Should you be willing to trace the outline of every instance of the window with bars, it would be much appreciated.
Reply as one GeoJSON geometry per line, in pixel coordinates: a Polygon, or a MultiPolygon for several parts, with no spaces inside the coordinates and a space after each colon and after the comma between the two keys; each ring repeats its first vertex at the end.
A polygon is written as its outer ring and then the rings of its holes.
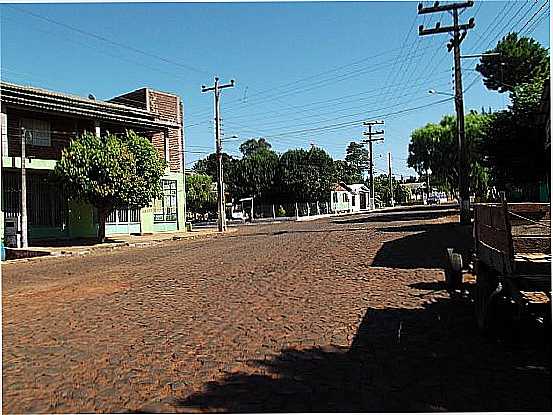
{"type": "Polygon", "coordinates": [[[155,201],[154,206],[154,222],[173,222],[177,221],[177,184],[176,180],[168,180],[162,179],[163,197],[160,199],[155,201]]]}
{"type": "Polygon", "coordinates": [[[51,146],[51,133],[50,124],[48,121],[33,119],[21,119],[21,126],[25,129],[26,139],[26,143],[30,145],[41,146],[47,147],[51,146]]]}
{"type": "Polygon", "coordinates": [[[106,223],[111,224],[115,224],[140,223],[140,208],[131,208],[133,209],[126,208],[114,209],[107,218],[106,223]]]}
{"type": "MultiPolygon", "coordinates": [[[[67,224],[68,207],[67,202],[67,198],[62,189],[52,184],[48,179],[47,175],[39,174],[27,174],[27,213],[28,225],[32,227],[47,227],[64,228],[67,224]]],[[[21,198],[21,178],[20,174],[12,172],[2,172],[2,208],[6,218],[15,218],[20,214],[21,198]]]]}

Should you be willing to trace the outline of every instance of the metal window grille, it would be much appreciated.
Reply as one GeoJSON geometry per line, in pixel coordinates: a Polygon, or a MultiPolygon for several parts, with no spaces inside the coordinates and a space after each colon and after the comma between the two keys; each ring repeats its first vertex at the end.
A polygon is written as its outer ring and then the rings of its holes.
{"type": "Polygon", "coordinates": [[[51,146],[51,133],[50,124],[48,121],[32,119],[22,119],[22,127],[24,127],[26,132],[26,143],[31,145],[48,147],[51,146]]]}
{"type": "Polygon", "coordinates": [[[163,196],[160,200],[155,201],[154,206],[154,222],[173,222],[177,221],[177,184],[176,180],[166,180],[162,180],[163,196]]]}

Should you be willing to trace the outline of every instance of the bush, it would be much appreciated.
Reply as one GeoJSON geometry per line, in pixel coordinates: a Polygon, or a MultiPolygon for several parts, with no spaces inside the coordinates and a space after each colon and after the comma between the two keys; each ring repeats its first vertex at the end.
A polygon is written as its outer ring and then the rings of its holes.
{"type": "Polygon", "coordinates": [[[283,207],[284,206],[280,205],[276,213],[276,216],[279,217],[284,217],[286,216],[286,212],[283,207]]]}

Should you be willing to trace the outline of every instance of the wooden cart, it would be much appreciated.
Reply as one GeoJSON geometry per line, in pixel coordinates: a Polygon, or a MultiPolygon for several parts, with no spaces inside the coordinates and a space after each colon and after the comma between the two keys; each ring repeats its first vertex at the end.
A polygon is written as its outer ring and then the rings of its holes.
{"type": "Polygon", "coordinates": [[[491,329],[500,320],[520,321],[521,317],[529,313],[545,320],[545,325],[550,324],[551,312],[551,247],[550,204],[538,203],[503,203],[497,204],[476,204],[474,208],[474,265],[473,270],[476,276],[475,304],[478,327],[483,330],[491,329]]]}

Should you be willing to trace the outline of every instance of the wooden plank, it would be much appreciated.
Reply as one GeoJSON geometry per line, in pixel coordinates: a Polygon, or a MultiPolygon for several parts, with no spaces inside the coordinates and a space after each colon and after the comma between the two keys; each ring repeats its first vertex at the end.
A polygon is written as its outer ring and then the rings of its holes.
{"type": "Polygon", "coordinates": [[[484,263],[490,268],[501,274],[512,274],[512,265],[509,256],[505,253],[495,248],[480,241],[477,246],[477,255],[478,259],[484,263]]]}

